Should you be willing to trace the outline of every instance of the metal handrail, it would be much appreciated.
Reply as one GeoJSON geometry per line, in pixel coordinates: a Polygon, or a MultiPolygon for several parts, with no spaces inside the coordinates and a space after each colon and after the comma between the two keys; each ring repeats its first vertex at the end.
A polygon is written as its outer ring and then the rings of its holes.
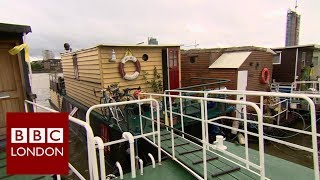
{"type": "MultiPolygon", "coordinates": [[[[86,132],[87,139],[88,159],[88,163],[89,169],[90,179],[94,180],[98,180],[99,178],[98,174],[97,159],[94,142],[94,135],[92,130],[90,126],[85,122],[79,119],[69,116],[69,120],[85,128],[86,132]]],[[[25,105],[25,111],[28,112],[28,107],[27,109],[28,104],[32,104],[32,105],[48,111],[51,112],[58,113],[58,111],[54,110],[49,108],[27,100],[24,101],[25,105]]],[[[80,179],[84,179],[84,178],[69,162],[69,167],[80,179]]]]}
{"type": "MultiPolygon", "coordinates": [[[[104,154],[103,150],[107,146],[108,146],[124,142],[129,141],[130,145],[130,154],[131,168],[132,178],[136,178],[135,158],[134,147],[133,145],[134,139],[145,138],[152,135],[152,136],[157,135],[158,137],[158,162],[161,166],[161,146],[160,127],[160,123],[159,104],[157,100],[150,98],[149,99],[135,100],[129,101],[117,102],[105,104],[100,104],[94,105],[89,108],[86,113],[86,122],[89,126],[90,124],[90,115],[93,110],[99,108],[107,107],[112,106],[117,106],[131,104],[138,104],[145,103],[149,102],[148,103],[152,104],[152,102],[154,102],[156,107],[157,118],[156,123],[157,121],[157,128],[156,132],[153,128],[153,132],[149,133],[143,133],[143,130],[140,135],[133,136],[132,134],[128,132],[124,132],[123,135],[123,139],[121,139],[105,143],[103,143],[100,137],[95,137],[98,146],[97,147],[99,150],[100,165],[101,179],[105,179],[105,172],[101,171],[105,171],[104,154]]],[[[140,128],[142,129],[142,120],[140,117],[140,128]]],[[[141,110],[140,107],[139,110],[141,110]]]]}
{"type": "MultiPolygon", "coordinates": [[[[182,93],[203,93],[205,97],[211,94],[235,95],[240,95],[245,97],[246,100],[246,96],[259,96],[260,98],[260,107],[262,115],[263,113],[263,100],[264,96],[279,97],[296,98],[300,98],[305,100],[309,105],[310,109],[311,125],[312,147],[313,159],[314,175],[316,180],[319,180],[319,176],[318,147],[317,138],[319,135],[316,130],[316,116],[315,105],[311,98],[320,98],[320,95],[310,94],[294,94],[290,93],[268,92],[253,91],[235,90],[224,90],[202,91],[194,91],[174,90],[167,90],[163,93],[175,92],[182,93]]],[[[278,140],[274,138],[268,137],[263,136],[263,138],[272,141],[282,143],[283,141],[278,140]]],[[[263,122],[262,126],[267,126],[267,124],[263,122]]],[[[280,128],[282,127],[280,126],[274,125],[275,127],[280,128]]],[[[293,131],[296,129],[291,128],[287,128],[293,131]]],[[[307,149],[302,149],[305,150],[307,149]]]]}
{"type": "MultiPolygon", "coordinates": [[[[200,102],[201,108],[201,118],[194,118],[202,123],[202,139],[199,141],[202,143],[203,153],[203,157],[204,177],[199,179],[207,179],[207,171],[206,152],[211,146],[213,149],[213,145],[210,144],[208,140],[208,122],[205,116],[206,112],[206,108],[205,104],[209,101],[216,102],[234,104],[240,104],[250,106],[256,111],[258,115],[259,137],[259,144],[260,166],[252,165],[248,158],[244,159],[240,158],[233,154],[225,151],[221,151],[235,158],[240,161],[244,162],[247,166],[247,167],[251,166],[255,168],[260,171],[260,178],[265,179],[264,156],[264,144],[263,140],[262,115],[260,110],[258,106],[254,103],[245,101],[233,100],[210,98],[201,97],[185,96],[174,95],[160,94],[144,93],[140,93],[140,95],[154,96],[161,97],[165,98],[165,104],[166,102],[166,98],[169,98],[170,120],[171,137],[171,141],[172,145],[171,146],[172,150],[170,156],[174,160],[180,164],[184,164],[178,160],[175,156],[174,135],[174,131],[172,113],[173,115],[172,108],[172,103],[170,103],[171,98],[178,98],[196,100],[202,101],[200,102]]],[[[191,168],[185,168],[190,172],[196,177],[200,177],[191,168]]],[[[168,115],[167,108],[165,109],[165,114],[168,115]]],[[[151,141],[147,141],[153,144],[151,141]]],[[[254,172],[249,169],[247,170],[254,172]]]]}

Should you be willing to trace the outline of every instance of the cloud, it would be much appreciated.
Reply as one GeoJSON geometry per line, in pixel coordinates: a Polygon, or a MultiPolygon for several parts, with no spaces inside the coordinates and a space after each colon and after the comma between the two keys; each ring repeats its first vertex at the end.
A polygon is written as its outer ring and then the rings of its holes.
{"type": "MultiPolygon", "coordinates": [[[[287,8],[294,8],[294,2],[273,0],[244,0],[240,1],[228,0],[221,1],[213,0],[154,0],[114,1],[110,2],[99,0],[86,1],[82,0],[72,0],[60,2],[52,0],[43,1],[33,0],[24,1],[14,0],[0,0],[0,19],[5,22],[23,24],[29,24],[32,28],[33,32],[29,34],[27,40],[31,48],[30,52],[32,56],[40,56],[43,49],[51,49],[57,57],[63,50],[63,43],[69,42],[74,50],[93,46],[97,44],[115,44],[119,43],[132,44],[147,40],[149,36],[156,37],[160,43],[193,44],[195,40],[203,47],[254,45],[265,46],[284,46],[285,25],[287,8]]],[[[313,43],[320,43],[320,35],[316,32],[320,27],[320,23],[315,23],[314,19],[320,18],[317,7],[320,7],[320,0],[301,1],[298,10],[302,13],[300,42],[304,44],[313,43]]]]}

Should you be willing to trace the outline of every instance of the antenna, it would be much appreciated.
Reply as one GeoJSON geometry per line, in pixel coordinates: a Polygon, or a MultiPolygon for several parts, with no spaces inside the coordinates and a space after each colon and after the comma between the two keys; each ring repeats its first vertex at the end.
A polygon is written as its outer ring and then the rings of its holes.
{"type": "Polygon", "coordinates": [[[295,10],[297,13],[298,4],[298,0],[296,0],[295,6],[295,10]]]}

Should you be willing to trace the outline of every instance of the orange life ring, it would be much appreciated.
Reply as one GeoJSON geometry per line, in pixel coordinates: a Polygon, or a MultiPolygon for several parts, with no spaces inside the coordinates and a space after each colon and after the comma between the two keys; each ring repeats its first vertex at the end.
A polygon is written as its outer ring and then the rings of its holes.
{"type": "Polygon", "coordinates": [[[265,84],[269,83],[270,79],[270,72],[268,68],[263,68],[261,74],[261,83],[265,84]]]}
{"type": "Polygon", "coordinates": [[[120,61],[119,66],[119,72],[122,78],[128,80],[132,80],[136,79],[139,75],[141,70],[141,67],[139,61],[133,56],[126,56],[120,61]],[[132,61],[135,65],[136,69],[134,73],[130,75],[126,74],[124,70],[124,64],[128,61],[132,61]]]}

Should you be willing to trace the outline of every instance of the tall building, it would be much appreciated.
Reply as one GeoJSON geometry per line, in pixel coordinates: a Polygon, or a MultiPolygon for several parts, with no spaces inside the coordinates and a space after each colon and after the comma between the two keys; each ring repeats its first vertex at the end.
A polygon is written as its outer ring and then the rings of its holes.
{"type": "Polygon", "coordinates": [[[300,19],[301,15],[297,14],[297,12],[289,9],[287,13],[287,17],[286,32],[286,37],[285,46],[294,46],[299,44],[299,37],[300,23],[300,19]]]}

